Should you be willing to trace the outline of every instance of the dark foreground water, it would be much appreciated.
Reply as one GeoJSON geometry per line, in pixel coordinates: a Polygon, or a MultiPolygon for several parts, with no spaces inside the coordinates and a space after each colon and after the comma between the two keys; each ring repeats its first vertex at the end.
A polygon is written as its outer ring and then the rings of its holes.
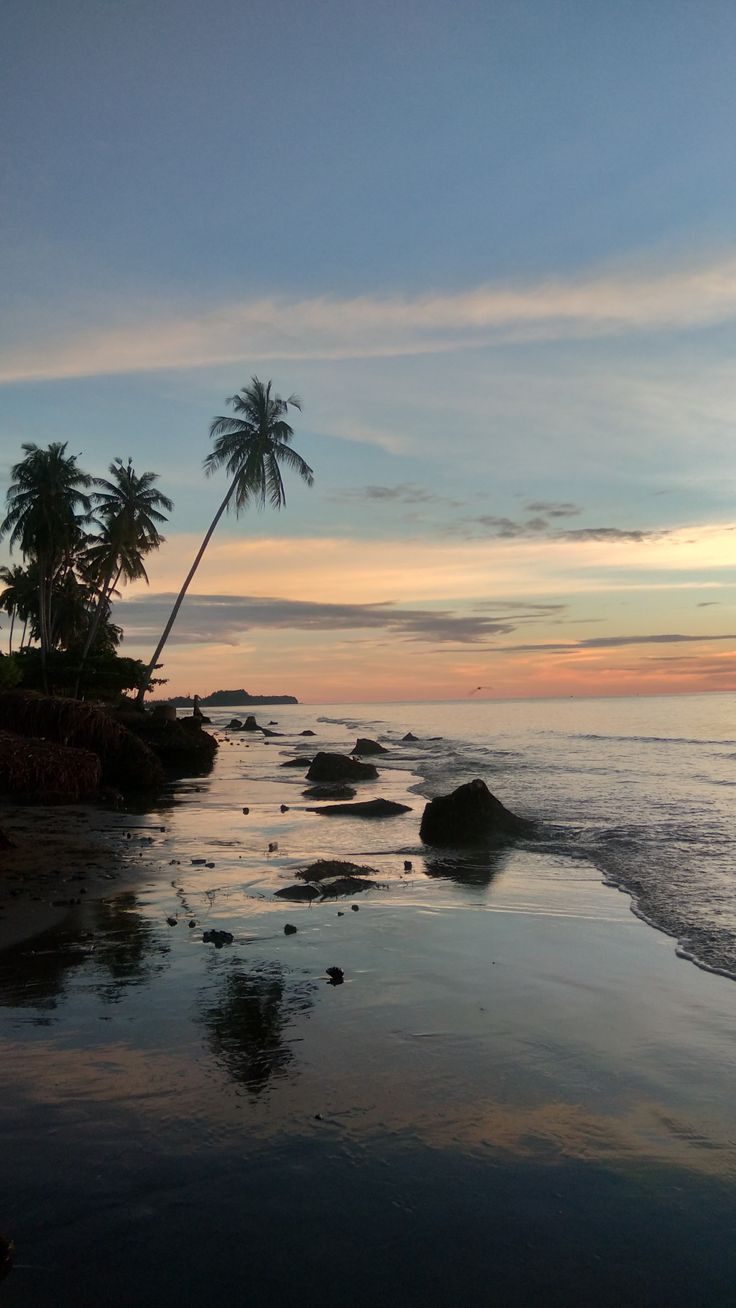
{"type": "Polygon", "coordinates": [[[727,851],[731,697],[684,701],[593,704],[458,706],[275,710],[279,731],[314,729],[318,737],[224,743],[212,777],[180,786],[155,814],[111,818],[111,874],[125,875],[144,851],[140,889],[75,910],[63,930],[0,955],[0,1228],[18,1241],[17,1268],[0,1287],[2,1305],[295,1304],[477,1304],[732,1305],[736,1300],[736,1156],[731,1105],[736,1059],[733,982],[677,958],[674,941],[630,914],[627,897],[601,884],[601,865],[623,882],[620,851],[630,849],[639,880],[660,885],[668,866],[679,868],[669,893],[683,919],[728,934],[734,910],[727,851]],[[478,774],[511,806],[551,820],[538,841],[484,858],[431,856],[418,845],[419,787],[439,791],[478,774]],[[363,793],[405,797],[413,812],[377,825],[304,812],[302,772],[278,767],[294,751],[348,744],[358,728],[391,744],[379,781],[363,793]],[[379,887],[349,901],[287,906],[272,895],[312,858],[329,854],[372,863],[379,887]],[[232,930],[234,943],[218,951],[201,939],[209,925],[232,930]],[[685,855],[699,840],[700,882],[685,855]],[[342,966],[346,983],[332,987],[324,970],[342,966]],[[393,744],[408,729],[424,738],[418,746],[393,744]],[[701,890],[685,904],[682,887],[692,882],[701,890]]]}

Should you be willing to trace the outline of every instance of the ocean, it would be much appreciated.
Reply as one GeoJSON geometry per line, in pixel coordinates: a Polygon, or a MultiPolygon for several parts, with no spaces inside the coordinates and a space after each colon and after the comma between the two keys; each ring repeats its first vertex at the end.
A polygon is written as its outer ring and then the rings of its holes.
{"type": "MultiPolygon", "coordinates": [[[[729,693],[682,696],[512,701],[469,700],[440,703],[400,703],[259,710],[259,722],[279,717],[278,730],[301,730],[317,722],[320,748],[351,749],[355,736],[369,736],[397,747],[380,765],[419,800],[446,793],[477,775],[512,810],[540,821],[540,831],[527,847],[594,865],[606,881],[630,893],[635,910],[656,927],[675,937],[680,954],[716,971],[736,976],[736,833],[732,794],[736,783],[736,696],[729,693]],[[408,731],[419,737],[416,743],[398,743],[408,731]]],[[[407,828],[418,823],[402,823],[402,846],[425,854],[407,828]]],[[[225,725],[239,709],[213,710],[213,723],[225,725]]],[[[280,758],[258,774],[278,780],[280,758]]],[[[398,828],[387,828],[387,845],[398,828]]]]}

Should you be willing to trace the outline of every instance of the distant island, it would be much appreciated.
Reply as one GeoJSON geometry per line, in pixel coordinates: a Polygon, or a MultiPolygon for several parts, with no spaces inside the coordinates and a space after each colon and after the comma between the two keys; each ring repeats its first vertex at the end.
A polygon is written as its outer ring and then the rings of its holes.
{"type": "MultiPolygon", "coordinates": [[[[235,690],[218,690],[206,696],[201,696],[199,700],[200,705],[204,707],[286,704],[298,704],[298,699],[290,695],[251,695],[242,688],[235,690]]],[[[193,707],[194,700],[192,696],[177,696],[168,698],[165,702],[176,707],[193,707]]]]}

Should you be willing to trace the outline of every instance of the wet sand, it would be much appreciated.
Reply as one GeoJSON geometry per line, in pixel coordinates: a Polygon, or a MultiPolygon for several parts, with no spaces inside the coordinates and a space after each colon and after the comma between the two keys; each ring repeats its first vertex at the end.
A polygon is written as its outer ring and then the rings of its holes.
{"type": "MultiPolygon", "coordinates": [[[[0,1196],[0,1225],[19,1242],[18,1268],[1,1288],[0,1303],[49,1307],[224,1302],[335,1308],[343,1303],[415,1305],[729,1305],[736,1282],[736,1155],[730,1107],[736,1061],[734,984],[677,958],[673,942],[633,916],[626,896],[604,886],[592,866],[515,847],[469,868],[412,851],[413,872],[404,876],[402,849],[417,825],[418,811],[376,828],[334,824],[296,809],[298,779],[290,780],[292,808],[280,814],[286,783],[257,775],[266,755],[250,745],[247,786],[241,782],[235,745],[209,787],[183,794],[181,806],[137,819],[151,828],[127,838],[127,817],[114,814],[87,871],[99,888],[106,847],[120,881],[45,934],[0,952],[0,1125],[6,1145],[0,1196]],[[382,886],[351,900],[299,905],[273,899],[303,857],[330,851],[378,865],[382,886]],[[233,945],[218,950],[202,941],[205,926],[233,930],[233,945]],[[344,985],[328,984],[329,965],[344,969],[344,985]],[[214,868],[192,863],[202,853],[214,868]]],[[[381,793],[407,796],[403,774],[382,778],[381,793]]]]}
{"type": "Polygon", "coordinates": [[[135,840],[135,831],[131,831],[131,846],[126,850],[120,839],[138,820],[94,805],[44,806],[7,804],[2,807],[2,830],[14,845],[0,850],[0,951],[61,926],[72,916],[83,919],[85,905],[137,886],[160,863],[135,840]]]}

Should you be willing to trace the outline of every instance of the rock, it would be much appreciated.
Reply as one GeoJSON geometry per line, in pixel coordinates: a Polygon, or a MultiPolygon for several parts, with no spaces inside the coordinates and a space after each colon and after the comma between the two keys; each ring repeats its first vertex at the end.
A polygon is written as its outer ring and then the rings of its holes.
{"type": "Polygon", "coordinates": [[[338,911],[337,913],[337,917],[342,917],[345,915],[344,912],[345,911],[338,911]]]}
{"type": "Polygon", "coordinates": [[[299,767],[305,769],[313,763],[313,759],[310,757],[296,756],[298,757],[291,758],[280,764],[281,767],[299,767]]]}
{"type": "Polygon", "coordinates": [[[360,912],[359,905],[354,904],[352,905],[351,906],[351,911],[356,912],[360,912]]]}
{"type": "Polygon", "coordinates": [[[254,715],[248,715],[245,720],[242,726],[242,730],[252,732],[261,730],[254,715]]]}
{"type": "Polygon", "coordinates": [[[289,807],[285,804],[281,804],[280,806],[280,810],[282,814],[287,812],[289,811],[289,807]]]}
{"type": "Polygon", "coordinates": [[[339,860],[320,859],[297,873],[300,878],[312,882],[318,882],[337,877],[365,877],[371,874],[378,875],[377,869],[364,865],[357,865],[351,862],[339,860]]]}
{"type": "Polygon", "coordinates": [[[336,966],[331,966],[326,969],[326,974],[330,979],[330,983],[334,985],[339,985],[343,983],[344,979],[344,970],[336,966]]]}
{"type": "Polygon", "coordinates": [[[305,737],[313,737],[317,734],[313,730],[307,729],[300,732],[299,735],[305,737]]]}
{"type": "Polygon", "coordinates": [[[277,840],[272,842],[269,842],[268,847],[268,853],[273,853],[278,851],[278,844],[277,840]]]}
{"type": "Polygon", "coordinates": [[[405,872],[412,871],[413,866],[411,861],[407,860],[404,860],[403,868],[405,872]]]}
{"type": "Polygon", "coordinates": [[[533,823],[518,817],[507,809],[489,790],[481,779],[476,779],[461,786],[449,795],[434,798],[425,807],[420,826],[420,837],[427,845],[458,846],[492,844],[509,837],[529,834],[533,829],[533,823]]]}
{"type": "Polygon", "coordinates": [[[234,717],[227,725],[227,730],[240,730],[243,728],[243,724],[241,720],[234,717]]]}
{"type": "Polygon", "coordinates": [[[419,739],[411,732],[407,732],[401,739],[405,742],[415,742],[419,739]]]}
{"type": "Polygon", "coordinates": [[[320,886],[323,898],[332,898],[356,894],[375,887],[378,883],[368,878],[359,879],[351,876],[337,878],[333,881],[325,882],[320,886]]]}
{"type": "Polygon", "coordinates": [[[394,816],[411,810],[409,806],[381,798],[369,801],[350,803],[336,804],[313,808],[308,810],[325,816],[354,816],[366,818],[384,818],[394,816]]]}
{"type": "Polygon", "coordinates": [[[297,928],[294,924],[287,923],[284,927],[284,934],[289,935],[297,933],[297,928]]]}
{"type": "Polygon", "coordinates": [[[314,759],[307,773],[307,779],[318,782],[334,782],[346,780],[375,780],[378,776],[378,772],[373,764],[359,762],[341,753],[319,752],[314,759]]]}
{"type": "Polygon", "coordinates": [[[311,885],[307,885],[299,884],[285,887],[275,892],[276,897],[282,898],[294,901],[310,901],[318,897],[320,893],[318,889],[311,885]]]}
{"type": "Polygon", "coordinates": [[[171,722],[177,720],[177,711],[175,706],[163,703],[154,705],[151,714],[152,718],[157,721],[164,721],[171,722]]]}
{"type": "Polygon", "coordinates": [[[203,942],[208,943],[212,943],[218,949],[227,944],[232,944],[234,939],[233,934],[225,930],[212,929],[207,931],[203,932],[203,942]]]}
{"type": "Polygon", "coordinates": [[[352,754],[365,755],[379,754],[389,752],[386,748],[376,741],[366,738],[358,738],[352,754]]]}
{"type": "Polygon", "coordinates": [[[188,927],[191,929],[196,928],[197,922],[196,924],[196,920],[193,919],[188,922],[188,927]]]}
{"type": "Polygon", "coordinates": [[[192,858],[190,863],[194,866],[206,866],[207,862],[206,858],[192,858]]]}
{"type": "Polygon", "coordinates": [[[250,811],[249,807],[245,806],[242,809],[242,813],[247,816],[250,812],[250,811]]]}
{"type": "Polygon", "coordinates": [[[314,786],[302,791],[302,795],[307,798],[322,799],[347,800],[353,798],[356,793],[355,789],[347,784],[334,783],[314,786]]]}
{"type": "Polygon", "coordinates": [[[278,725],[278,722],[275,720],[270,720],[268,724],[269,726],[273,726],[278,725]]]}
{"type": "Polygon", "coordinates": [[[168,925],[173,927],[178,925],[178,921],[177,921],[176,917],[169,916],[166,920],[168,925]]]}

